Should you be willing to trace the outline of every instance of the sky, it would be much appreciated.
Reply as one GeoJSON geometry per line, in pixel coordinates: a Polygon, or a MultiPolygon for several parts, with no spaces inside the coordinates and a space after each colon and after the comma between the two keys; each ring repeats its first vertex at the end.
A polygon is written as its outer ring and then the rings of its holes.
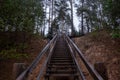
{"type": "MultiPolygon", "coordinates": [[[[80,22],[79,21],[76,13],[77,11],[75,6],[73,4],[73,23],[76,30],[79,31],[79,28],[78,27],[80,22]]],[[[49,33],[48,32],[48,24],[46,25],[45,34],[49,33]]],[[[47,7],[47,14],[49,11],[49,9],[47,7]]],[[[49,15],[48,13],[47,16],[48,20],[49,19],[49,15]]]]}
{"type": "Polygon", "coordinates": [[[73,7],[73,22],[75,27],[78,32],[79,30],[79,28],[78,27],[80,22],[79,22],[76,12],[77,11],[75,7],[73,7]]]}

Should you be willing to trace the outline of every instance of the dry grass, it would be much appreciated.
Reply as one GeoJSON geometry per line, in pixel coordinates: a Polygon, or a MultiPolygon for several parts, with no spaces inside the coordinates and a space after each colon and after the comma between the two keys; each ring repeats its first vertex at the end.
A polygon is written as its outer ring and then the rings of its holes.
{"type": "Polygon", "coordinates": [[[88,61],[94,66],[94,64],[98,62],[102,62],[106,64],[107,72],[109,80],[120,80],[120,68],[119,70],[120,66],[120,39],[112,39],[109,32],[105,31],[106,30],[102,30],[98,32],[95,32],[88,34],[87,35],[80,38],[76,38],[75,41],[78,46],[84,54],[88,61]]]}

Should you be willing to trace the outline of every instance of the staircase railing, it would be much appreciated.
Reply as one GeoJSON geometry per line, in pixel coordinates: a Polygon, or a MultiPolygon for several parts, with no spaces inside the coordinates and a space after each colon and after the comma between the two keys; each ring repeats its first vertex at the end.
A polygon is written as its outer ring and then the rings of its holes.
{"type": "MultiPolygon", "coordinates": [[[[90,74],[92,76],[94,80],[104,80],[101,76],[93,67],[87,60],[83,54],[74,42],[66,35],[65,34],[65,38],[70,48],[73,48],[69,50],[73,53],[74,52],[70,50],[75,50],[78,54],[80,59],[82,60],[90,74]]],[[[83,73],[79,72],[81,73],[81,76],[82,80],[85,80],[83,73]]],[[[73,57],[75,55],[74,53],[73,57]]],[[[80,69],[80,71],[81,71],[81,70],[80,69]]]]}
{"type": "Polygon", "coordinates": [[[57,38],[56,38],[51,46],[49,53],[47,57],[47,58],[42,66],[41,70],[40,70],[38,75],[36,79],[36,80],[40,80],[44,71],[46,67],[48,62],[50,59],[52,55],[56,44],[57,38]]]}
{"type": "Polygon", "coordinates": [[[56,34],[53,38],[44,48],[34,60],[30,66],[28,66],[28,68],[18,76],[16,80],[25,80],[26,76],[33,71],[33,70],[37,65],[42,58],[45,53],[53,46],[50,46],[54,44],[55,41],[56,43],[57,36],[56,34]]]}

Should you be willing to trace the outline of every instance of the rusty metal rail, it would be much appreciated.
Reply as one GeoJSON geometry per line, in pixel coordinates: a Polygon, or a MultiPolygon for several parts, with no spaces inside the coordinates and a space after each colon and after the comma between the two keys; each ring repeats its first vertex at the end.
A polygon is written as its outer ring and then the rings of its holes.
{"type": "MultiPolygon", "coordinates": [[[[83,62],[88,70],[90,74],[93,78],[95,80],[104,80],[101,76],[93,67],[87,60],[84,56],[83,54],[73,41],[66,35],[65,34],[65,38],[69,46],[69,47],[74,59],[76,62],[77,63],[76,58],[75,58],[73,53],[73,49],[77,52],[80,58],[83,62]]],[[[84,76],[80,69],[80,67],[78,67],[79,69],[80,75],[81,73],[82,80],[85,80],[84,76]]],[[[78,65],[79,64],[77,64],[77,65],[78,65]]]]}
{"type": "Polygon", "coordinates": [[[39,54],[28,68],[18,76],[16,80],[25,80],[28,74],[32,72],[33,70],[37,65],[45,53],[46,52],[51,48],[51,45],[53,45],[57,38],[57,35],[55,35],[53,39],[49,42],[39,54]]]}

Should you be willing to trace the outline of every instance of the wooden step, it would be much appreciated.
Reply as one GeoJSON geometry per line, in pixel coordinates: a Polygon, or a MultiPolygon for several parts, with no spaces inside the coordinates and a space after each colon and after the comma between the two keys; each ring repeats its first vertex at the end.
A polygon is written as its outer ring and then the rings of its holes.
{"type": "Polygon", "coordinates": [[[74,77],[79,76],[77,70],[76,66],[73,59],[72,58],[72,57],[69,52],[68,48],[64,39],[62,38],[60,38],[56,43],[56,45],[52,56],[48,64],[47,65],[46,74],[44,75],[49,77],[53,76],[57,76],[64,77],[65,76],[70,77],[74,77]]]}
{"type": "Polygon", "coordinates": [[[62,58],[64,57],[58,58],[55,57],[50,60],[71,60],[71,58],[62,58]]]}
{"type": "Polygon", "coordinates": [[[63,65],[59,66],[48,66],[48,68],[77,68],[74,66],[66,66],[63,65]]]}
{"type": "Polygon", "coordinates": [[[73,62],[73,60],[52,60],[49,62],[73,62]]]}
{"type": "Polygon", "coordinates": [[[74,70],[48,70],[45,72],[52,74],[72,74],[77,72],[74,70]]]}
{"type": "Polygon", "coordinates": [[[44,76],[48,76],[57,77],[75,77],[80,75],[78,74],[50,74],[48,73],[44,76]]]}
{"type": "Polygon", "coordinates": [[[74,65],[74,63],[49,63],[49,65],[74,65]]]}

